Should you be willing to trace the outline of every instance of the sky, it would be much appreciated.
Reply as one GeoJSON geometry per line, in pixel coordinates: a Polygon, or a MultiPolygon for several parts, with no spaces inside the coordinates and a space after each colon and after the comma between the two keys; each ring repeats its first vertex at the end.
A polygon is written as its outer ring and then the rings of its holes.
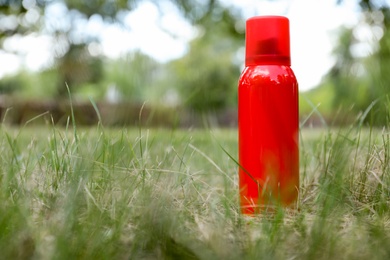
{"type": "MultiPolygon", "coordinates": [[[[234,5],[244,10],[244,19],[259,15],[283,15],[290,19],[291,54],[292,67],[297,77],[301,91],[308,90],[316,86],[331,67],[334,61],[331,52],[336,40],[335,33],[340,26],[352,26],[358,22],[358,8],[355,0],[344,0],[343,4],[336,6],[336,0],[286,0],[270,1],[248,0],[222,0],[225,5],[234,5]]],[[[173,6],[166,5],[159,11],[156,6],[149,2],[144,1],[132,12],[124,17],[124,26],[109,26],[103,23],[100,17],[93,17],[87,23],[81,24],[79,30],[87,30],[101,40],[101,45],[91,44],[89,48],[91,54],[103,54],[111,58],[118,58],[130,50],[139,50],[161,62],[165,62],[182,56],[186,53],[189,41],[196,36],[197,31],[177,13],[173,6]]],[[[18,56],[0,50],[0,77],[17,71],[23,63],[28,69],[37,70],[49,65],[53,56],[52,39],[47,35],[39,35],[33,34],[26,37],[15,36],[9,39],[4,43],[4,48],[9,52],[17,52],[23,55],[18,56]]],[[[46,15],[50,18],[52,23],[61,23],[62,15],[66,10],[61,4],[51,6],[46,15]]],[[[30,16],[32,23],[35,17],[33,12],[30,16]]]]}

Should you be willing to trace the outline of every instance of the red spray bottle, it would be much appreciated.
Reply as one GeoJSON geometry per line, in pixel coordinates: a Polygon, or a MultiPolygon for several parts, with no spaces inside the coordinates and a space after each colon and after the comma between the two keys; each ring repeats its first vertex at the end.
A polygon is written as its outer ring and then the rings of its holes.
{"type": "Polygon", "coordinates": [[[299,162],[298,139],[299,132],[298,105],[298,84],[295,76],[291,68],[290,54],[289,21],[285,16],[259,16],[248,19],[246,23],[246,47],[245,68],[239,80],[238,95],[238,113],[239,151],[239,188],[241,209],[244,214],[252,214],[257,213],[270,206],[281,205],[292,205],[298,197],[299,179],[299,162]]]}

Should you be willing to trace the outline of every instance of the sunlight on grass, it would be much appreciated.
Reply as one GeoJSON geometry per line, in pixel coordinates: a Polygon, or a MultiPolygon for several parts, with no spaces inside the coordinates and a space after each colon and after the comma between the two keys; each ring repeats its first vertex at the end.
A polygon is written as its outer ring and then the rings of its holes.
{"type": "Polygon", "coordinates": [[[235,129],[195,130],[141,129],[106,129],[102,127],[69,129],[50,126],[14,129],[3,125],[0,131],[0,200],[0,246],[3,259],[23,259],[31,257],[39,259],[145,259],[371,259],[388,259],[390,252],[390,220],[389,216],[390,180],[389,174],[390,146],[390,133],[388,128],[379,129],[356,127],[341,129],[302,129],[300,145],[301,185],[298,212],[280,208],[271,214],[248,217],[240,215],[238,199],[237,166],[233,159],[237,157],[237,134],[235,129]]]}

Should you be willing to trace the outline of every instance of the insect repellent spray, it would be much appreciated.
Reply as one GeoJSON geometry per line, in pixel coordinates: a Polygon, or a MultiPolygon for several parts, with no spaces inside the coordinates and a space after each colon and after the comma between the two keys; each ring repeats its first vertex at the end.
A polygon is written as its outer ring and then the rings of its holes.
{"type": "Polygon", "coordinates": [[[240,76],[238,90],[238,126],[239,158],[239,188],[241,209],[244,214],[252,214],[260,212],[266,208],[278,205],[292,205],[298,197],[299,179],[299,154],[298,145],[299,125],[298,112],[298,84],[295,76],[291,68],[290,51],[289,20],[282,16],[257,16],[246,20],[246,45],[245,68],[240,76]]]}

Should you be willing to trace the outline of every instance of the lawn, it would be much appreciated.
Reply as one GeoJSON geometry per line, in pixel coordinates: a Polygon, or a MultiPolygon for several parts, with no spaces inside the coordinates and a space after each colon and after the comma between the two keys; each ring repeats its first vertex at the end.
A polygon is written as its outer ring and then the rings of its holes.
{"type": "Polygon", "coordinates": [[[237,158],[237,129],[185,129],[178,130],[138,128],[107,129],[100,126],[89,128],[31,127],[13,128],[3,125],[0,129],[0,259],[7,259],[382,259],[390,259],[390,128],[376,129],[353,126],[343,129],[302,129],[300,143],[300,173],[301,183],[298,210],[278,209],[272,213],[251,217],[241,215],[238,204],[237,166],[232,158],[237,158]]]}

